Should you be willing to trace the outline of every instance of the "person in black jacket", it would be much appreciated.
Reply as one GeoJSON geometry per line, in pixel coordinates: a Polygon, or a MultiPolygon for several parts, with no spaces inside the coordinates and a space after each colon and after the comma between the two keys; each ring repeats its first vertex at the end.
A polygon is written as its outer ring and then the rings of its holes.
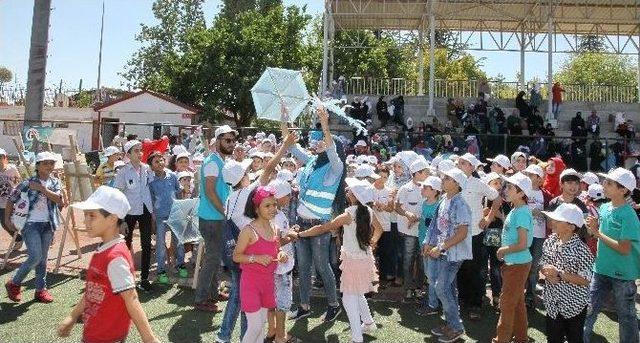
{"type": "Polygon", "coordinates": [[[384,128],[387,124],[390,116],[388,110],[388,106],[383,96],[380,96],[376,105],[376,111],[379,121],[380,119],[381,124],[380,128],[384,128]]]}

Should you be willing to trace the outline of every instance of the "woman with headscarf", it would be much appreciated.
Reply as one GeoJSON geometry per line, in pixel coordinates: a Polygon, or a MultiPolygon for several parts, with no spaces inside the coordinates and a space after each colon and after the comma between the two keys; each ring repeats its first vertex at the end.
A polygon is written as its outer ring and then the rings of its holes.
{"type": "Polygon", "coordinates": [[[549,159],[545,172],[545,178],[542,189],[546,191],[553,197],[557,197],[561,194],[560,181],[560,175],[566,167],[565,163],[563,161],[560,157],[554,157],[549,159]]]}

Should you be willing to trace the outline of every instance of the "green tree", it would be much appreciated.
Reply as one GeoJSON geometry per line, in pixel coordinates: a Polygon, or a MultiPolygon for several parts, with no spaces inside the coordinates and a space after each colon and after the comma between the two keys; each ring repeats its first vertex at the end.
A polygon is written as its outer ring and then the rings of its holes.
{"type": "Polygon", "coordinates": [[[12,80],[13,76],[11,71],[7,68],[3,66],[0,66],[0,87],[5,83],[9,82],[12,80]]]}
{"type": "Polygon", "coordinates": [[[578,52],[584,53],[589,52],[606,52],[605,38],[603,36],[593,35],[584,35],[579,37],[578,45],[577,48],[578,52]]]}

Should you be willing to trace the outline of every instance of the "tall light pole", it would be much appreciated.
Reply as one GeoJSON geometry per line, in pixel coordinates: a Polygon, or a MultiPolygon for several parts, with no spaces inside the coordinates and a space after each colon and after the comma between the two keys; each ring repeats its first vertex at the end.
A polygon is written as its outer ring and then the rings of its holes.
{"type": "Polygon", "coordinates": [[[42,121],[44,101],[44,90],[46,75],[46,68],[48,45],[48,35],[51,5],[51,0],[34,0],[29,60],[26,98],[24,119],[28,126],[28,121],[42,121]]]}

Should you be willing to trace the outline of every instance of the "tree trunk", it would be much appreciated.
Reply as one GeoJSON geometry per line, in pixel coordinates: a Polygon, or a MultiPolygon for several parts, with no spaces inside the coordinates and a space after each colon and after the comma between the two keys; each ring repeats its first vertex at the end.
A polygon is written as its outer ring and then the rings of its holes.
{"type": "MultiPolygon", "coordinates": [[[[46,68],[48,44],[48,34],[51,4],[51,0],[35,0],[32,21],[27,87],[25,110],[25,121],[42,121],[42,116],[44,101],[44,90],[46,74],[46,68]]],[[[34,123],[25,122],[25,127],[34,123]]]]}

